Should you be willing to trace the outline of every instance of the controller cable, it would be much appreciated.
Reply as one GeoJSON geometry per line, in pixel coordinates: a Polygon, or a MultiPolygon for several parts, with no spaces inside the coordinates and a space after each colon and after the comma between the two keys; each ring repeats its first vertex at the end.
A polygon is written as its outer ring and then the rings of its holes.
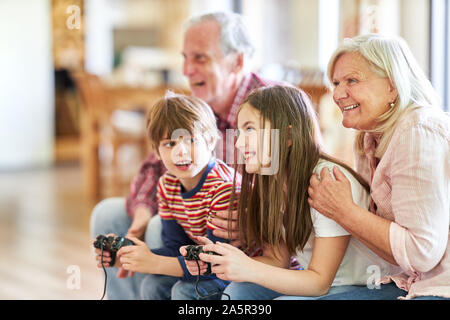
{"type": "MultiPolygon", "coordinates": [[[[219,292],[214,292],[212,293],[207,295],[203,295],[199,292],[198,288],[200,277],[200,266],[198,260],[196,260],[196,262],[198,269],[198,274],[195,285],[195,289],[197,294],[202,301],[202,299],[206,299],[208,298],[219,294],[219,292]]],[[[104,265],[103,258],[103,251],[104,247],[102,243],[101,245],[101,265],[104,272],[105,278],[105,280],[103,294],[100,300],[103,300],[105,296],[106,292],[107,282],[107,274],[106,269],[104,265]]],[[[230,295],[227,294],[222,291],[220,294],[221,296],[223,295],[227,296],[228,300],[232,300],[231,299],[230,295]]]]}
{"type": "Polygon", "coordinates": [[[103,300],[105,296],[106,292],[107,278],[107,274],[105,266],[104,268],[103,257],[103,242],[101,245],[101,263],[105,276],[105,280],[103,294],[100,300],[103,300]]]}
{"type": "Polygon", "coordinates": [[[198,289],[198,288],[200,277],[200,266],[198,260],[195,260],[198,267],[198,273],[195,285],[195,289],[198,296],[199,296],[200,300],[206,299],[213,296],[218,295],[220,294],[220,298],[223,295],[227,296],[229,301],[232,298],[227,293],[221,292],[214,292],[210,294],[206,295],[201,295],[198,289]]]}

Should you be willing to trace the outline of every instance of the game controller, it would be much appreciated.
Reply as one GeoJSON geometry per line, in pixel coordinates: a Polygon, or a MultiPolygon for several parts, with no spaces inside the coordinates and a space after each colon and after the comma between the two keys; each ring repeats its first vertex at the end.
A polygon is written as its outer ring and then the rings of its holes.
{"type": "Polygon", "coordinates": [[[106,251],[110,252],[111,262],[110,261],[110,266],[114,266],[116,257],[116,254],[119,249],[125,246],[127,246],[134,245],[133,241],[130,240],[124,237],[115,236],[110,236],[98,235],[93,245],[94,245],[95,248],[102,249],[106,251]]]}
{"type": "MultiPolygon", "coordinates": [[[[218,255],[218,254],[212,251],[203,251],[203,246],[199,245],[187,245],[186,248],[187,253],[185,257],[186,260],[192,261],[196,261],[200,260],[199,255],[201,253],[203,253],[213,255],[218,255]]],[[[207,262],[207,271],[203,275],[207,275],[211,274],[211,264],[207,262]]]]}

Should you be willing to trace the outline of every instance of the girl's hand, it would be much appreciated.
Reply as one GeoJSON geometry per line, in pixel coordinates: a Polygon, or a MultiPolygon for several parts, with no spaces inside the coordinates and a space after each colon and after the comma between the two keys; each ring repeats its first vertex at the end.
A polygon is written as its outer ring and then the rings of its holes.
{"type": "Polygon", "coordinates": [[[345,214],[354,204],[352,196],[351,186],[350,182],[347,178],[337,166],[333,166],[333,171],[335,179],[332,176],[328,168],[323,168],[320,174],[320,181],[315,173],[310,179],[310,185],[308,189],[309,196],[308,201],[309,205],[325,216],[338,222],[343,219],[345,214]]]}
{"type": "MultiPolygon", "coordinates": [[[[203,274],[207,271],[207,265],[204,261],[198,260],[198,266],[196,261],[186,260],[185,259],[186,266],[188,270],[191,275],[195,276],[203,274]],[[200,268],[200,274],[199,271],[199,266],[200,268]]],[[[212,244],[213,242],[207,238],[205,237],[198,236],[196,239],[197,243],[205,245],[206,244],[212,244]]],[[[182,255],[186,256],[187,253],[186,248],[188,246],[181,246],[179,250],[182,255]]]]}
{"type": "Polygon", "coordinates": [[[244,252],[230,244],[216,242],[216,244],[208,244],[203,247],[203,251],[213,251],[220,255],[213,255],[201,253],[200,257],[202,261],[211,263],[212,267],[212,273],[215,273],[219,279],[238,282],[251,281],[254,270],[253,266],[255,262],[252,258],[248,257],[244,252]]]}
{"type": "Polygon", "coordinates": [[[154,260],[155,256],[150,250],[144,242],[135,237],[129,237],[129,239],[133,241],[135,245],[129,246],[125,246],[120,249],[117,253],[116,259],[120,260],[121,265],[122,263],[122,268],[128,271],[144,273],[151,273],[151,269],[154,264],[154,260]]]}

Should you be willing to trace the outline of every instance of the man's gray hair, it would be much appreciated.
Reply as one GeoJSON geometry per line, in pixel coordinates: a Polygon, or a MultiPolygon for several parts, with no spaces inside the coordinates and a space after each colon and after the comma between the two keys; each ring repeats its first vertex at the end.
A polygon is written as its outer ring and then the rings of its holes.
{"type": "Polygon", "coordinates": [[[191,27],[206,21],[215,21],[220,25],[221,35],[220,41],[223,54],[227,55],[231,53],[244,53],[249,58],[251,58],[255,50],[247,27],[244,22],[241,15],[229,12],[216,12],[212,13],[204,14],[200,16],[192,18],[187,22],[185,30],[189,29],[191,27]]]}

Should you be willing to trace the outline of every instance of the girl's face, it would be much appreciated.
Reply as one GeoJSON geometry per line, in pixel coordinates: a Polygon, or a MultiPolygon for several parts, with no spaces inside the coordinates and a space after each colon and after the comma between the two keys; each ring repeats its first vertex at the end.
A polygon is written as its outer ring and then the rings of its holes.
{"type": "Polygon", "coordinates": [[[238,115],[238,137],[235,146],[244,157],[245,165],[245,169],[247,173],[257,173],[261,174],[261,169],[271,167],[272,162],[270,153],[271,133],[270,121],[266,119],[264,126],[262,128],[262,116],[260,112],[247,102],[241,108],[238,115]]]}
{"type": "Polygon", "coordinates": [[[396,99],[397,93],[391,84],[388,78],[379,76],[376,72],[372,70],[367,60],[358,53],[354,52],[348,52],[339,57],[335,63],[332,81],[334,85],[333,97],[335,102],[341,110],[343,115],[343,127],[352,128],[359,130],[368,130],[375,129],[377,125],[375,120],[384,113],[388,111],[390,103],[396,99]]]}

